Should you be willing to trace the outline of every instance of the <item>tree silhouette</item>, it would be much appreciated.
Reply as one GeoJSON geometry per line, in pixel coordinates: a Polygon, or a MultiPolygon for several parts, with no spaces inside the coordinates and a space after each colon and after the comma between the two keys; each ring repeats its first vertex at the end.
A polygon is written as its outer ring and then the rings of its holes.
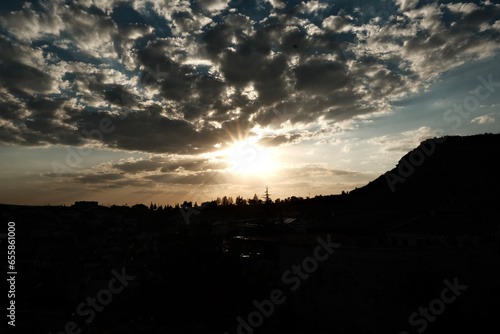
{"type": "Polygon", "coordinates": [[[241,196],[237,196],[235,202],[235,204],[240,206],[242,205],[246,205],[247,201],[241,196]]]}
{"type": "Polygon", "coordinates": [[[272,199],[271,201],[270,196],[268,189],[268,187],[266,187],[265,196],[265,203],[268,204],[272,203],[272,199]]]}
{"type": "Polygon", "coordinates": [[[254,194],[253,198],[251,199],[249,199],[249,204],[251,205],[255,205],[259,203],[259,199],[257,195],[258,194],[254,194]]]}

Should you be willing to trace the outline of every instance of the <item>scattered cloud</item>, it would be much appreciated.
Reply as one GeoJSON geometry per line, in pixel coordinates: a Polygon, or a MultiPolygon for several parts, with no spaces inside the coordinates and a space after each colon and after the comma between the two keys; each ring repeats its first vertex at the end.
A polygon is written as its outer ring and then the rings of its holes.
{"type": "Polygon", "coordinates": [[[402,134],[388,135],[372,138],[367,142],[378,145],[382,147],[383,151],[387,152],[391,152],[406,153],[410,151],[419,146],[421,142],[427,139],[436,137],[436,135],[430,127],[425,126],[414,130],[402,132],[402,134]]]}
{"type": "Polygon", "coordinates": [[[495,122],[495,118],[490,114],[491,115],[486,115],[480,116],[475,118],[470,121],[471,123],[482,124],[494,123],[495,122]]]}
{"type": "MultiPolygon", "coordinates": [[[[305,150],[312,157],[329,149],[356,154],[358,134],[342,136],[351,132],[367,129],[376,117],[388,117],[407,96],[424,91],[440,80],[443,74],[467,63],[484,60],[500,52],[500,5],[489,1],[447,1],[443,3],[427,0],[358,0],[334,4],[330,1],[230,0],[140,0],[120,1],[86,0],[69,2],[46,0],[8,5],[0,17],[0,142],[11,147],[91,147],[129,154],[142,154],[150,158],[125,160],[66,175],[72,181],[99,189],[109,187],[157,187],[166,183],[187,184],[219,182],[227,184],[227,161],[212,156],[247,137],[258,137],[258,145],[265,148],[297,146],[310,142],[314,149],[305,150]]],[[[407,125],[414,130],[367,139],[384,156],[406,152],[433,135],[429,127],[407,125]]],[[[351,171],[316,165],[307,165],[284,172],[287,177],[352,177],[351,171]]],[[[493,114],[473,118],[472,124],[487,124],[495,121],[493,114]]],[[[419,115],[405,115],[412,120],[419,115]]],[[[304,187],[315,183],[307,181],[304,187]]]]}
{"type": "MultiPolygon", "coordinates": [[[[215,151],[215,145],[228,136],[223,131],[238,123],[246,131],[256,126],[280,129],[287,121],[292,127],[321,120],[329,124],[388,109],[394,101],[429,84],[436,76],[469,60],[485,58],[499,48],[497,28],[500,6],[489,2],[477,3],[454,2],[441,5],[431,2],[400,0],[390,6],[377,7],[361,1],[353,10],[337,8],[329,3],[317,0],[300,2],[294,6],[277,1],[255,5],[259,18],[247,11],[245,5],[233,6],[227,0],[191,1],[174,1],[166,7],[159,1],[132,1],[128,3],[92,1],[73,3],[46,2],[45,8],[28,2],[20,9],[4,14],[0,19],[5,34],[0,37],[3,52],[0,60],[4,68],[0,75],[0,108],[11,111],[1,115],[0,140],[13,145],[37,146],[54,145],[89,145],[95,142],[78,132],[74,122],[84,121],[86,131],[92,131],[103,118],[111,119],[117,130],[102,137],[101,144],[111,149],[157,153],[194,154],[215,151]],[[126,119],[118,119],[118,113],[124,109],[131,111],[126,119]],[[277,118],[274,110],[286,109],[286,113],[277,118]]],[[[270,139],[263,139],[262,143],[277,145],[297,135],[289,133],[270,139]]]]}

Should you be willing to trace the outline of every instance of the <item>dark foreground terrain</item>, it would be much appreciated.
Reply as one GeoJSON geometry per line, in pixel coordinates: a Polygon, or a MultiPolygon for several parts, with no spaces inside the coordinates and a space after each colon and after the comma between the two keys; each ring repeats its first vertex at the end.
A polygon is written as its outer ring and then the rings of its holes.
{"type": "MultiPolygon", "coordinates": [[[[490,327],[497,331],[500,311],[500,208],[499,203],[500,179],[494,158],[500,154],[500,135],[479,135],[468,137],[447,137],[428,140],[402,158],[395,168],[364,187],[344,194],[305,199],[294,197],[278,201],[239,198],[233,203],[226,198],[198,206],[186,203],[178,207],[163,206],[103,207],[94,202],[77,202],[72,207],[0,205],[1,233],[7,233],[7,223],[12,220],[16,225],[15,333],[356,333],[483,333],[490,327]]],[[[0,246],[4,255],[8,240],[3,234],[0,246]]],[[[2,333],[12,330],[3,317],[2,333]]],[[[9,291],[4,278],[2,291],[9,291]]]]}

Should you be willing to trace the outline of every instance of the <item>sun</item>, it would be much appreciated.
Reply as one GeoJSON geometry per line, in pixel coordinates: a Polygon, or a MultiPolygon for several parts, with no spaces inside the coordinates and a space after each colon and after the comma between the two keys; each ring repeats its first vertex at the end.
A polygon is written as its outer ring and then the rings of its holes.
{"type": "Polygon", "coordinates": [[[262,148],[256,145],[258,138],[257,137],[253,137],[234,143],[231,148],[227,150],[225,154],[229,163],[231,164],[230,169],[234,172],[240,174],[259,174],[268,173],[274,170],[276,166],[272,158],[270,150],[265,148],[262,148]]]}

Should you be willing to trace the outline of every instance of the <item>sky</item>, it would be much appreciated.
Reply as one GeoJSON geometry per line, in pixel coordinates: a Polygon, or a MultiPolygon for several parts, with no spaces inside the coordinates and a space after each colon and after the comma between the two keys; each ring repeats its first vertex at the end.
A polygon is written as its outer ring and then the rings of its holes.
{"type": "Polygon", "coordinates": [[[365,0],[355,1],[207,0],[134,0],[130,1],[86,0],[79,1],[41,0],[1,2],[0,16],[0,204],[67,205],[83,200],[94,200],[103,205],[166,204],[190,201],[199,203],[224,196],[262,197],[267,186],[272,199],[336,194],[362,186],[394,167],[402,156],[425,139],[448,135],[466,135],[500,132],[500,4],[489,1],[365,0]]]}

